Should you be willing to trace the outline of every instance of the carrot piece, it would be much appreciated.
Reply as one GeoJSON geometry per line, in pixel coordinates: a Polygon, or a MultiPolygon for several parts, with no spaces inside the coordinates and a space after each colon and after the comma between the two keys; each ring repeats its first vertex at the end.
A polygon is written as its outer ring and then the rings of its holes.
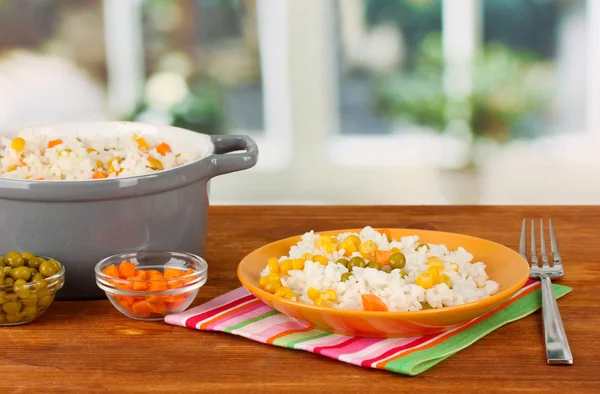
{"type": "MultiPolygon", "coordinates": [[[[186,276],[194,274],[195,272],[197,272],[192,269],[188,269],[185,273],[184,276],[186,276]]],[[[185,278],[187,279],[183,279],[183,283],[185,284],[189,283],[195,279],[196,278],[185,278]]]]}
{"type": "Polygon", "coordinates": [[[116,296],[116,298],[119,304],[124,307],[128,309],[131,309],[133,302],[134,302],[133,297],[129,296],[116,296]]]}
{"type": "Polygon", "coordinates": [[[119,269],[113,264],[110,265],[102,270],[102,271],[105,275],[110,276],[116,278],[120,278],[119,269]]]}
{"type": "Polygon", "coordinates": [[[99,179],[108,178],[108,174],[106,172],[98,170],[96,170],[93,174],[92,179],[99,179]]]}
{"type": "Polygon", "coordinates": [[[162,275],[162,273],[156,270],[146,270],[147,278],[149,278],[153,276],[154,275],[162,275]]]}
{"type": "Polygon", "coordinates": [[[168,302],[171,296],[149,296],[145,299],[149,302],[153,304],[162,303],[168,302]]]}
{"type": "Polygon", "coordinates": [[[161,302],[162,303],[151,303],[151,305],[153,313],[159,314],[163,314],[165,313],[167,309],[167,305],[165,303],[161,302]]]}
{"type": "Polygon", "coordinates": [[[57,139],[55,140],[50,140],[48,143],[48,148],[51,148],[55,146],[59,145],[63,143],[62,139],[57,139]]]}
{"type": "Polygon", "coordinates": [[[152,306],[148,301],[144,300],[145,301],[138,301],[133,303],[132,306],[132,310],[137,316],[141,317],[145,317],[151,314],[152,313],[154,308],[152,306]]]}
{"type": "Polygon", "coordinates": [[[389,265],[389,257],[394,253],[390,251],[386,251],[376,250],[374,256],[375,261],[382,265],[389,265]]]}
{"type": "Polygon", "coordinates": [[[147,271],[143,270],[137,270],[135,271],[135,275],[137,278],[141,278],[138,280],[147,280],[148,278],[148,276],[147,271]]]}
{"type": "Polygon", "coordinates": [[[186,274],[185,273],[183,270],[182,270],[175,268],[165,268],[164,273],[164,277],[167,279],[171,279],[180,277],[186,274]]]}
{"type": "Polygon", "coordinates": [[[131,277],[128,279],[132,280],[133,287],[132,289],[136,291],[146,291],[148,288],[148,282],[146,282],[146,278],[142,278],[141,276],[133,276],[135,277],[131,277]]]}
{"type": "Polygon", "coordinates": [[[169,145],[164,142],[162,142],[156,147],[156,151],[160,154],[164,156],[167,153],[171,151],[171,149],[169,145]]]}
{"type": "Polygon", "coordinates": [[[156,279],[159,277],[155,276],[154,276],[150,278],[149,285],[149,291],[161,291],[168,290],[168,287],[166,281],[164,281],[161,276],[161,279],[156,279]]]}
{"type": "Polygon", "coordinates": [[[390,230],[386,228],[381,228],[383,229],[376,230],[380,233],[385,235],[389,238],[391,238],[392,237],[391,232],[390,230]]]}
{"type": "Polygon", "coordinates": [[[128,279],[134,276],[135,276],[136,270],[136,266],[132,262],[126,261],[121,262],[121,263],[119,267],[119,271],[121,278],[126,279],[128,279]]]}
{"type": "Polygon", "coordinates": [[[387,307],[379,297],[373,294],[366,294],[361,296],[364,310],[367,311],[388,311],[387,307]]]}
{"type": "Polygon", "coordinates": [[[168,288],[171,289],[175,289],[181,287],[183,284],[183,282],[179,280],[168,280],[167,283],[168,288]]]}
{"type": "Polygon", "coordinates": [[[115,281],[114,285],[119,288],[125,290],[133,290],[133,284],[132,282],[128,282],[120,281],[122,282],[116,281],[115,281]]]}

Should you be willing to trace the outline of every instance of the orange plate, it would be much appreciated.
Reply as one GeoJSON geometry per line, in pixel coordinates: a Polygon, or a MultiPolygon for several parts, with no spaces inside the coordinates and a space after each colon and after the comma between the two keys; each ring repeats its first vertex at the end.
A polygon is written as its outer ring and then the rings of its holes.
{"type": "MultiPolygon", "coordinates": [[[[418,235],[422,243],[444,244],[451,250],[461,246],[474,256],[474,261],[483,261],[487,266],[486,270],[491,279],[499,283],[500,287],[499,292],[483,300],[457,306],[410,312],[379,312],[349,311],[306,304],[287,300],[268,293],[258,287],[259,274],[266,265],[269,258],[287,255],[289,248],[300,240],[300,236],[284,239],[264,246],[247,255],[238,266],[238,277],[245,288],[271,307],[285,314],[310,323],[319,329],[344,335],[368,337],[411,337],[437,333],[449,330],[480,316],[499,306],[513,295],[524,285],[529,275],[529,264],[516,252],[502,245],[482,239],[464,235],[432,231],[404,229],[391,229],[392,237],[398,239],[403,236],[418,235]]],[[[320,232],[324,235],[335,235],[339,233],[361,231],[358,229],[320,232]]]]}

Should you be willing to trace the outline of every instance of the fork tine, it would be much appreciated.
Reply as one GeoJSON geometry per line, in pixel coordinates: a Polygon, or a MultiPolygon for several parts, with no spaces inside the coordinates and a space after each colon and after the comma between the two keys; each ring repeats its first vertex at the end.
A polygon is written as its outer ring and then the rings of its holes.
{"type": "Polygon", "coordinates": [[[544,228],[544,224],[543,219],[540,219],[540,243],[542,266],[544,267],[548,267],[549,265],[548,257],[547,255],[545,241],[544,228]]]}
{"type": "Polygon", "coordinates": [[[537,254],[537,250],[535,232],[535,223],[533,219],[532,218],[531,225],[531,261],[532,267],[537,266],[535,267],[539,267],[538,259],[537,254]]]}
{"type": "Polygon", "coordinates": [[[558,265],[562,265],[562,259],[561,259],[558,247],[555,233],[553,225],[552,219],[549,219],[550,238],[551,244],[551,249],[553,262],[555,266],[558,265]]]}
{"type": "Polygon", "coordinates": [[[526,245],[526,220],[528,219],[523,219],[521,236],[520,241],[520,253],[526,260],[527,258],[526,245]]]}

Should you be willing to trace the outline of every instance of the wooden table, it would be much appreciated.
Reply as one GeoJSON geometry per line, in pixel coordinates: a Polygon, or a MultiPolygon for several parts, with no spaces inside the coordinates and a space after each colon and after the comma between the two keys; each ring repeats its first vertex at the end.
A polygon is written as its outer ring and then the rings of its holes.
{"type": "Polygon", "coordinates": [[[136,392],[306,392],[315,393],[344,391],[350,393],[420,391],[432,393],[439,389],[441,393],[508,391],[581,393],[600,390],[600,308],[596,300],[600,279],[598,266],[600,259],[600,207],[212,207],[210,211],[207,259],[209,263],[209,280],[199,293],[197,305],[237,287],[236,266],[244,255],[267,242],[302,233],[308,229],[323,230],[364,226],[425,228],[461,233],[486,238],[517,249],[522,217],[553,217],[566,269],[566,277],[560,282],[575,289],[559,302],[575,361],[573,366],[546,366],[540,312],[503,327],[417,377],[407,377],[383,371],[365,369],[304,352],[268,346],[226,334],[202,332],[160,323],[148,323],[131,320],[121,315],[106,301],[72,302],[55,302],[47,313],[34,323],[17,327],[0,329],[0,392],[24,393],[53,392],[121,393],[136,392]]]}

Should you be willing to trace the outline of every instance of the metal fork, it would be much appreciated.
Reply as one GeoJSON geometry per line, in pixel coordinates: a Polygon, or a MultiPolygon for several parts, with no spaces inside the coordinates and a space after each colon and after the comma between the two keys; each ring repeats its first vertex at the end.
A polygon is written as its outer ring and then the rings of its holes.
{"type": "Polygon", "coordinates": [[[540,248],[542,265],[540,268],[537,252],[536,242],[535,223],[533,219],[531,222],[531,260],[528,259],[526,248],[526,218],[523,221],[520,243],[520,254],[527,260],[531,262],[530,277],[541,280],[542,290],[542,306],[543,322],[545,334],[545,341],[548,364],[573,364],[573,359],[561,317],[551,284],[551,278],[561,278],[564,274],[564,270],[557,243],[552,221],[550,218],[549,223],[552,265],[549,264],[544,235],[544,222],[540,219],[540,248]]]}

